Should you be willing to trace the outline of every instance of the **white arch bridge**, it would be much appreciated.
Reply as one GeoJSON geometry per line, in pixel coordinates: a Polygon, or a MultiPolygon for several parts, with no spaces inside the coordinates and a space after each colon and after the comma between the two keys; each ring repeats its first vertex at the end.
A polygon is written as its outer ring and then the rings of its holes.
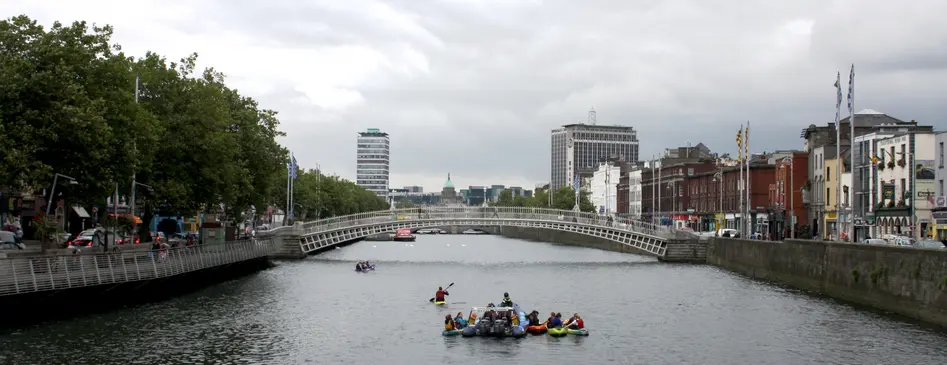
{"type": "Polygon", "coordinates": [[[339,244],[383,233],[393,232],[399,229],[412,229],[455,226],[476,227],[509,226],[534,228],[575,233],[616,242],[645,254],[663,258],[668,255],[668,242],[693,244],[698,241],[695,234],[636,220],[620,220],[612,221],[596,214],[554,209],[521,207],[421,207],[370,212],[299,223],[294,226],[281,227],[264,233],[298,237],[300,248],[305,254],[339,244]]]}

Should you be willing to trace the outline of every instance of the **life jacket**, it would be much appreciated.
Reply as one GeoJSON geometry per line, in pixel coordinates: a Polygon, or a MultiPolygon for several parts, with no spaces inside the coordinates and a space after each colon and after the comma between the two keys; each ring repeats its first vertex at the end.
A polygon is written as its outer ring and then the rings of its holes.
{"type": "Polygon", "coordinates": [[[513,302],[511,298],[507,297],[506,297],[502,299],[502,304],[506,306],[512,306],[513,302]]]}
{"type": "Polygon", "coordinates": [[[445,320],[445,330],[455,330],[454,322],[453,319],[447,319],[449,320],[445,320]]]}
{"type": "Polygon", "coordinates": [[[435,298],[436,301],[443,301],[445,298],[445,294],[446,292],[442,290],[438,290],[436,293],[435,298]]]}
{"type": "Polygon", "coordinates": [[[583,329],[584,327],[584,320],[580,319],[576,319],[573,323],[577,326],[578,329],[583,329]]]}

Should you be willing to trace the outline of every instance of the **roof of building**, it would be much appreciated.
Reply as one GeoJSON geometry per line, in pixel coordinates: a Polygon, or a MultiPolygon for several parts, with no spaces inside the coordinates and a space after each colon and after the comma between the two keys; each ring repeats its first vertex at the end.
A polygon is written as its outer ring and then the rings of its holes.
{"type": "Polygon", "coordinates": [[[454,185],[450,177],[450,173],[448,173],[447,181],[444,183],[443,188],[444,189],[454,189],[454,185]]]}

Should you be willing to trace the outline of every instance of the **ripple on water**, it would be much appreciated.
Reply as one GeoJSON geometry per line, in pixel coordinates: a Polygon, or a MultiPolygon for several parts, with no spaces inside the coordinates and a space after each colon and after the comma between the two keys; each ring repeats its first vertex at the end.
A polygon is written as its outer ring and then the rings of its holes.
{"type": "Polygon", "coordinates": [[[792,290],[743,278],[709,266],[665,265],[647,257],[485,236],[421,236],[412,248],[380,242],[357,244],[300,261],[282,262],[276,268],[167,301],[69,321],[44,324],[0,335],[0,363],[31,364],[325,364],[433,363],[448,358],[457,363],[519,362],[722,364],[947,364],[947,337],[943,333],[792,290]],[[590,328],[591,337],[529,336],[523,340],[447,337],[439,335],[445,313],[466,312],[469,306],[498,302],[505,290],[526,310],[559,311],[566,315],[579,310],[590,328]],[[427,302],[436,287],[452,282],[450,301],[467,303],[436,307],[427,302]],[[369,259],[378,264],[378,271],[367,274],[352,273],[353,262],[369,259]]]}

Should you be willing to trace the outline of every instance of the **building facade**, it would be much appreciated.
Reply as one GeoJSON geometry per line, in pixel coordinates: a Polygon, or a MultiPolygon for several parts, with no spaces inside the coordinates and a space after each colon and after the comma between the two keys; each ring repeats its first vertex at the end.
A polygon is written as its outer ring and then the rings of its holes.
{"type": "Polygon", "coordinates": [[[770,205],[774,216],[771,222],[774,226],[775,239],[780,239],[791,237],[794,232],[796,237],[812,237],[808,232],[808,218],[803,197],[803,186],[808,180],[808,153],[795,151],[789,156],[775,160],[775,169],[776,177],[773,185],[770,205]]]}
{"type": "Polygon", "coordinates": [[[550,184],[553,191],[564,186],[572,186],[574,177],[584,171],[588,172],[596,170],[600,163],[610,160],[631,161],[638,161],[639,151],[637,133],[632,126],[612,126],[581,124],[570,124],[551,130],[551,169],[550,184]]]}
{"type": "MultiPolygon", "coordinates": [[[[836,145],[840,144],[842,150],[849,150],[852,140],[849,116],[839,121],[840,142],[836,132],[835,123],[828,123],[824,126],[811,125],[802,131],[801,137],[805,140],[806,150],[810,155],[810,162],[809,171],[811,190],[807,189],[809,196],[808,214],[812,225],[814,236],[818,237],[823,236],[823,227],[817,226],[824,218],[824,201],[818,199],[824,187],[816,191],[815,185],[820,182],[813,180],[819,176],[824,177],[824,173],[816,174],[817,167],[822,162],[814,150],[823,146],[823,154],[832,158],[836,157],[836,145]]],[[[871,199],[864,196],[865,186],[871,184],[871,180],[864,170],[871,167],[863,159],[866,152],[871,150],[870,144],[854,147],[855,160],[853,166],[862,166],[853,170],[854,194],[853,211],[856,228],[856,239],[862,239],[870,229],[870,220],[874,218],[870,213],[870,204],[864,206],[865,202],[871,199]]],[[[889,130],[901,128],[917,128],[917,124],[913,122],[906,122],[871,109],[865,109],[855,113],[855,140],[857,145],[858,137],[883,130],[889,130]]]]}
{"type": "Polygon", "coordinates": [[[932,211],[933,238],[940,240],[947,240],[947,196],[945,192],[944,180],[947,179],[947,168],[945,168],[945,144],[947,142],[947,132],[943,132],[935,134],[935,140],[936,168],[935,173],[936,195],[934,199],[935,202],[932,211]]]}
{"type": "Polygon", "coordinates": [[[619,213],[618,204],[618,194],[617,187],[621,178],[621,167],[608,162],[599,164],[598,169],[594,171],[589,187],[589,199],[595,208],[597,213],[603,215],[614,215],[619,213]]]}
{"type": "Polygon", "coordinates": [[[389,135],[374,128],[369,128],[364,132],[360,132],[357,138],[356,181],[357,185],[361,186],[370,191],[374,192],[379,196],[387,200],[389,191],[390,144],[389,135]]]}
{"type": "Polygon", "coordinates": [[[877,238],[886,235],[902,235],[919,239],[933,236],[934,226],[932,219],[932,211],[936,206],[937,179],[936,172],[936,140],[934,132],[910,132],[878,140],[877,145],[876,167],[878,171],[876,185],[879,186],[877,193],[881,200],[876,204],[875,219],[876,224],[874,233],[877,238]]]}
{"type": "Polygon", "coordinates": [[[628,178],[628,212],[631,217],[635,219],[641,219],[642,215],[642,202],[643,198],[642,193],[642,186],[641,182],[643,169],[638,167],[633,169],[626,174],[628,178]]]}

